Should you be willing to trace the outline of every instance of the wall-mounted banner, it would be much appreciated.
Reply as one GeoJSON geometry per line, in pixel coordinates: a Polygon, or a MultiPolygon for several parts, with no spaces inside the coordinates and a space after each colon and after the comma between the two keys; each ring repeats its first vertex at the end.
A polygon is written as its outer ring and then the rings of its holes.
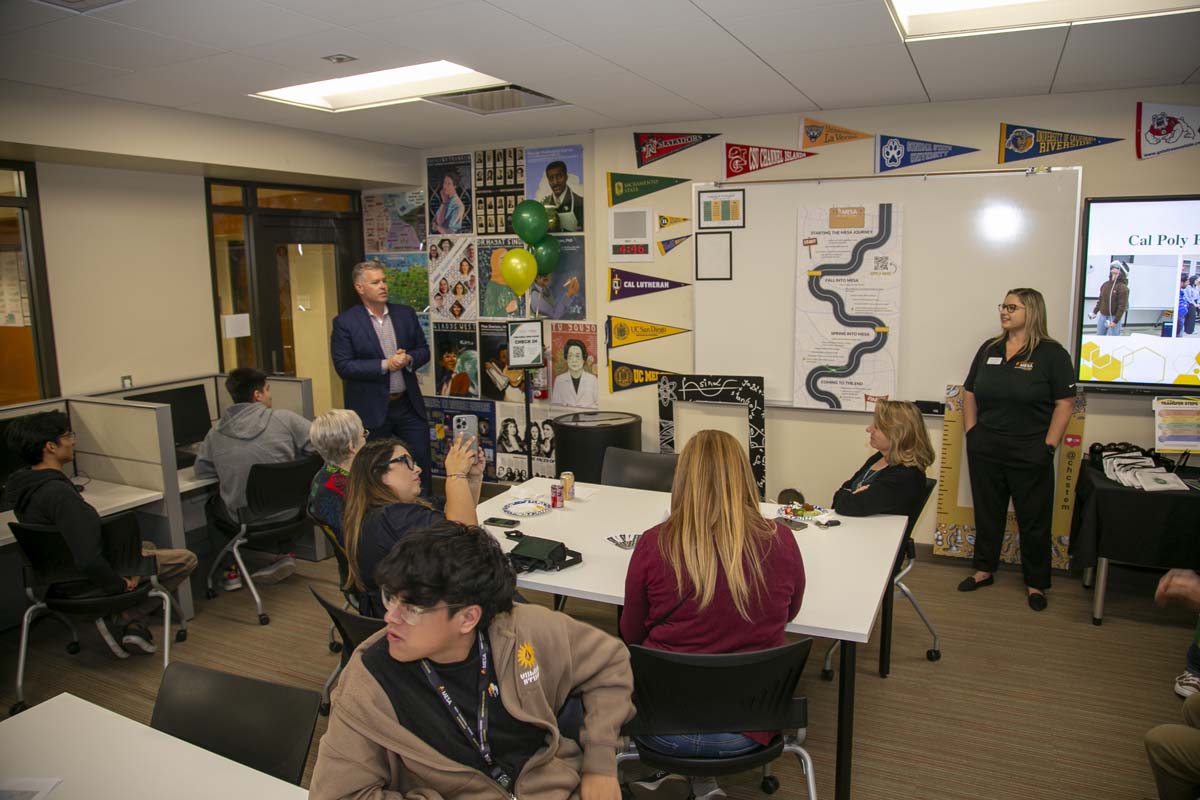
{"type": "Polygon", "coordinates": [[[709,140],[719,135],[715,133],[646,133],[634,132],[635,154],[639,168],[672,155],[709,140]]]}
{"type": "Polygon", "coordinates": [[[658,248],[661,255],[666,255],[685,241],[690,238],[691,234],[665,239],[658,242],[658,248]]]}
{"type": "Polygon", "coordinates": [[[923,164],[928,162],[978,151],[974,148],[888,135],[877,135],[876,140],[876,172],[880,173],[896,169],[923,164]]]}
{"type": "Polygon", "coordinates": [[[608,205],[612,207],[688,181],[688,178],[683,178],[608,172],[607,176],[608,194],[608,205]]]}
{"type": "Polygon", "coordinates": [[[673,225],[689,221],[689,218],[676,216],[664,215],[658,215],[658,229],[661,230],[673,225]]]}
{"type": "Polygon", "coordinates": [[[610,349],[689,332],[691,330],[673,326],[663,325],[609,315],[605,324],[606,344],[610,349]]]}
{"type": "Polygon", "coordinates": [[[808,118],[804,118],[801,130],[800,147],[815,147],[838,144],[872,138],[872,134],[831,124],[808,118]]]}
{"type": "Polygon", "coordinates": [[[725,146],[725,176],[729,178],[755,171],[796,161],[819,154],[799,150],[728,143],[725,146]]]}
{"type": "Polygon", "coordinates": [[[614,268],[610,268],[610,287],[609,302],[613,301],[683,287],[690,285],[686,283],[614,268]]]}
{"type": "Polygon", "coordinates": [[[609,369],[610,389],[612,393],[654,384],[658,383],[660,376],[674,373],[649,367],[623,362],[610,360],[608,365],[609,369]]]}
{"type": "Polygon", "coordinates": [[[998,164],[1038,157],[1043,157],[1106,144],[1122,140],[1118,138],[1104,137],[1045,129],[1032,126],[1001,123],[1000,130],[998,164]]]}
{"type": "Polygon", "coordinates": [[[1137,107],[1136,147],[1137,157],[1143,159],[1200,144],[1200,138],[1196,134],[1196,128],[1200,123],[1200,107],[1192,106],[1170,105],[1138,102],[1137,107]]]}

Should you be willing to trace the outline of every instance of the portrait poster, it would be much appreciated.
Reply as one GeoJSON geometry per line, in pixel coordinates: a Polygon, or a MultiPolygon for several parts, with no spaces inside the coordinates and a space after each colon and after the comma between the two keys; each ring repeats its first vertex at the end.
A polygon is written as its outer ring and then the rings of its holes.
{"type": "Polygon", "coordinates": [[[419,312],[426,310],[429,305],[429,262],[426,252],[384,253],[368,253],[365,259],[383,263],[389,302],[406,305],[419,312]]]}
{"type": "Polygon", "coordinates": [[[429,423],[430,449],[434,476],[446,477],[445,460],[453,441],[453,418],[463,413],[478,417],[479,446],[483,448],[487,463],[483,478],[487,481],[496,481],[496,415],[494,402],[438,397],[426,397],[425,402],[429,423]]]}
{"type": "Polygon", "coordinates": [[[428,257],[430,262],[428,288],[430,315],[435,320],[474,320],[478,318],[478,283],[475,241],[474,236],[443,236],[429,239],[428,257]]]}
{"type": "Polygon", "coordinates": [[[366,252],[384,253],[420,249],[426,237],[425,193],[419,190],[408,192],[388,192],[366,193],[362,194],[362,209],[364,232],[364,246],[366,252]]]}
{"type": "Polygon", "coordinates": [[[479,351],[481,360],[480,381],[481,398],[496,401],[523,402],[524,371],[510,368],[509,353],[508,322],[498,320],[480,321],[479,331],[480,337],[479,351]]]}
{"type": "Polygon", "coordinates": [[[588,322],[553,322],[551,326],[551,346],[553,382],[551,396],[551,405],[594,409],[598,407],[597,324],[588,322]]]}
{"type": "Polygon", "coordinates": [[[557,238],[561,246],[559,263],[554,272],[546,276],[538,275],[529,291],[529,316],[558,320],[583,320],[586,316],[585,236],[562,236],[557,238]]]}
{"type": "Polygon", "coordinates": [[[556,209],[559,223],[558,232],[567,233],[584,231],[584,188],[583,145],[564,145],[560,146],[526,149],[525,195],[556,209]]]}
{"type": "Polygon", "coordinates": [[[478,235],[512,234],[511,214],[515,206],[525,198],[525,151],[521,146],[474,151],[474,167],[475,228],[478,235]]]}
{"type": "Polygon", "coordinates": [[[439,235],[469,234],[474,232],[473,221],[474,211],[472,173],[472,156],[467,154],[432,157],[426,159],[429,225],[428,237],[432,239],[439,235]]]}
{"type": "Polygon", "coordinates": [[[435,394],[445,396],[479,398],[479,364],[476,323],[444,322],[434,320],[432,357],[434,362],[435,380],[435,394]]]}
{"type": "Polygon", "coordinates": [[[476,240],[477,247],[480,294],[479,299],[479,316],[484,319],[525,318],[525,296],[519,297],[507,286],[502,274],[501,260],[509,250],[523,248],[524,244],[518,237],[481,237],[476,240]]]}
{"type": "Polygon", "coordinates": [[[549,409],[542,405],[532,405],[529,426],[525,425],[525,410],[523,404],[507,403],[496,403],[495,410],[497,425],[496,457],[497,481],[520,482],[529,478],[527,454],[532,448],[534,477],[555,477],[554,436],[549,420],[551,414],[549,409]]]}

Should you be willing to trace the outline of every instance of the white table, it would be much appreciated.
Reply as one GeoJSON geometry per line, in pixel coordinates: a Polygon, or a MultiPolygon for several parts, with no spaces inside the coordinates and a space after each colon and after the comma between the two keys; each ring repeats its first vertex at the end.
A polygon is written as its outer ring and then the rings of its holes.
{"type": "MultiPolygon", "coordinates": [[[[85,485],[81,497],[96,509],[101,517],[110,516],[162,500],[164,496],[161,491],[91,479],[85,485]]],[[[14,512],[6,511],[0,515],[0,547],[14,544],[15,540],[7,523],[17,521],[14,512]]]]}
{"type": "MultiPolygon", "coordinates": [[[[868,642],[882,601],[886,617],[890,617],[892,571],[907,521],[903,516],[884,515],[862,518],[841,518],[841,526],[824,530],[811,525],[795,534],[805,565],[806,587],[801,610],[785,629],[791,633],[841,639],[836,778],[836,798],[846,800],[850,797],[856,644],[868,642]]],[[[619,605],[624,603],[624,582],[631,552],[612,545],[605,537],[615,533],[639,533],[664,520],[669,508],[670,493],[581,484],[576,495],[586,495],[546,515],[519,519],[519,529],[528,534],[558,540],[582,554],[583,564],[558,572],[535,572],[518,575],[518,587],[619,605]]],[[[549,496],[551,479],[535,478],[481,504],[477,513],[481,522],[488,517],[504,517],[503,505],[520,496],[549,496]]],[[[498,527],[488,527],[508,551],[516,544],[498,527]]],[[[774,518],[779,505],[762,503],[763,515],[774,518]]]]}
{"type": "Polygon", "coordinates": [[[8,778],[62,778],[62,782],[49,794],[49,800],[132,800],[168,797],[174,800],[211,800],[215,798],[255,798],[259,800],[304,800],[308,795],[306,790],[207,751],[65,693],[0,723],[0,774],[8,778]]]}
{"type": "Polygon", "coordinates": [[[179,491],[181,495],[198,489],[216,485],[218,481],[217,477],[203,478],[197,478],[195,474],[194,465],[178,470],[179,491]]]}

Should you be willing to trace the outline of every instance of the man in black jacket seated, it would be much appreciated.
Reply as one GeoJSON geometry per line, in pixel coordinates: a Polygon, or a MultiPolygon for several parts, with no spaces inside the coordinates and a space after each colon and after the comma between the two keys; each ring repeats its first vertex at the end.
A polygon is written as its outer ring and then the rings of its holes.
{"type": "MultiPolygon", "coordinates": [[[[30,466],[13,473],[5,484],[2,507],[13,508],[20,523],[53,526],[62,533],[78,568],[89,580],[55,585],[55,591],[63,595],[112,594],[135,590],[140,578],[118,576],[104,556],[100,515],[82,497],[62,468],[74,458],[75,434],[71,431],[67,415],[59,410],[29,415],[13,420],[7,428],[7,444],[30,466]]],[[[126,658],[130,654],[122,645],[150,655],[156,650],[150,630],[143,618],[162,607],[158,599],[148,598],[146,602],[112,620],[98,619],[95,624],[105,642],[117,657],[126,658]],[[109,622],[123,625],[120,644],[116,641],[109,627],[109,622]]],[[[151,542],[142,542],[142,554],[155,556],[159,583],[171,592],[197,567],[197,556],[187,549],[156,549],[151,542]]]]}

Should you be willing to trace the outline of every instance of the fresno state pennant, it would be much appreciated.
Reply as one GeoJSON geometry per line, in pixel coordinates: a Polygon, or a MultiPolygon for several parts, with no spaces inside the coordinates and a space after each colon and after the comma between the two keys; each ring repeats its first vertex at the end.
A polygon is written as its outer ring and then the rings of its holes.
{"type": "Polygon", "coordinates": [[[657,384],[660,375],[676,373],[618,361],[609,360],[610,392],[622,391],[643,386],[657,384]]]}
{"type": "Polygon", "coordinates": [[[690,285],[686,283],[614,268],[610,268],[610,284],[609,301],[613,301],[671,289],[684,287],[690,285]]]}
{"type": "Polygon", "coordinates": [[[1196,128],[1200,123],[1200,107],[1192,106],[1168,105],[1137,102],[1137,125],[1136,152],[1139,159],[1149,158],[1168,152],[1194,146],[1200,143],[1200,138],[1196,134],[1196,128]]]}
{"type": "Polygon", "coordinates": [[[719,135],[715,133],[644,133],[634,132],[634,139],[636,159],[639,168],[702,143],[719,135]]]}
{"type": "Polygon", "coordinates": [[[801,146],[816,147],[849,142],[872,138],[871,134],[831,124],[804,117],[801,132],[801,146]]]}
{"type": "Polygon", "coordinates": [[[1120,141],[1122,139],[1059,131],[1031,126],[1002,123],[1000,128],[998,164],[1038,157],[1048,156],[1120,141]]]}
{"type": "Polygon", "coordinates": [[[726,177],[730,178],[758,170],[780,165],[817,155],[817,153],[795,150],[728,143],[725,145],[726,177]]]}

